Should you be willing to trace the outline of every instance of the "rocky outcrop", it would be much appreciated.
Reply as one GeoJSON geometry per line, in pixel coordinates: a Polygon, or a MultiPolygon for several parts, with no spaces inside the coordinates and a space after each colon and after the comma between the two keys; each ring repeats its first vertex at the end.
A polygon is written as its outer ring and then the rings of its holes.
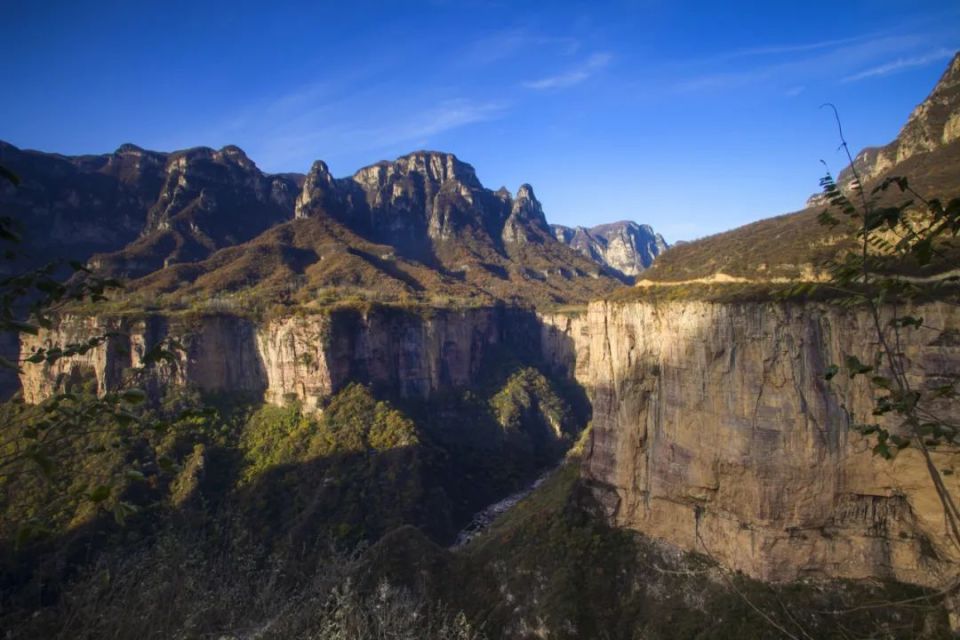
{"type": "Polygon", "coordinates": [[[351,179],[333,179],[323,163],[316,163],[308,176],[297,204],[296,215],[301,218],[323,215],[332,215],[353,229],[376,241],[392,244],[404,255],[428,261],[437,255],[449,254],[454,244],[478,255],[494,256],[504,254],[506,245],[553,241],[541,207],[529,185],[521,185],[514,199],[505,189],[494,192],[481,185],[472,166],[447,153],[420,151],[399,158],[392,162],[381,162],[359,170],[351,179]]]}
{"type": "Polygon", "coordinates": [[[541,242],[550,237],[550,228],[546,221],[540,202],[536,199],[532,187],[528,184],[522,184],[518,191],[516,198],[512,203],[510,214],[505,222],[501,236],[505,244],[523,244],[541,242]]]}
{"type": "Polygon", "coordinates": [[[67,381],[93,380],[100,393],[118,387],[126,370],[140,366],[144,350],[169,337],[182,343],[176,366],[163,366],[150,376],[149,386],[155,393],[170,387],[192,387],[207,391],[251,394],[273,404],[282,404],[296,400],[311,408],[351,382],[360,382],[402,397],[425,398],[436,392],[467,387],[478,378],[482,365],[500,348],[514,344],[513,352],[527,351],[537,338],[537,324],[531,314],[499,308],[483,308],[466,311],[433,310],[426,313],[384,307],[362,312],[349,309],[314,315],[293,316],[260,322],[233,315],[211,315],[187,320],[158,317],[119,320],[66,317],[56,329],[22,337],[21,354],[29,354],[34,348],[79,343],[94,335],[117,334],[84,355],[62,359],[51,365],[25,366],[20,378],[26,402],[37,403],[50,396],[67,381]]]}
{"type": "Polygon", "coordinates": [[[399,158],[392,162],[382,162],[360,169],[352,178],[352,182],[361,188],[365,196],[369,218],[366,222],[374,229],[427,237],[436,240],[451,239],[456,231],[458,223],[481,222],[487,215],[497,217],[497,213],[485,211],[482,203],[474,196],[485,191],[477,178],[473,167],[457,159],[453,154],[434,152],[416,152],[399,158]]]}
{"type": "MultiPolygon", "coordinates": [[[[877,350],[868,314],[813,304],[611,303],[593,303],[584,317],[544,317],[544,340],[562,362],[564,350],[575,344],[575,364],[567,367],[592,394],[593,430],[584,465],[586,481],[611,522],[711,556],[727,566],[766,580],[790,580],[807,576],[856,578],[881,577],[934,586],[956,571],[957,551],[946,542],[943,513],[921,458],[909,448],[891,462],[871,454],[872,443],[849,428],[854,419],[870,418],[874,398],[866,380],[838,376],[829,384],[823,379],[826,367],[852,353],[866,359],[877,350]]],[[[954,337],[960,329],[960,312],[953,306],[932,303],[916,311],[931,328],[910,333],[903,345],[915,385],[933,386],[960,372],[960,350],[954,337]]],[[[944,451],[933,454],[955,496],[960,492],[960,455],[944,451]]],[[[955,417],[960,410],[955,404],[943,410],[955,417]]]]}
{"type": "Polygon", "coordinates": [[[349,181],[338,180],[332,176],[326,163],[318,159],[313,164],[303,183],[303,187],[298,195],[295,206],[295,218],[300,219],[306,218],[323,213],[343,214],[344,210],[358,206],[353,198],[362,199],[362,190],[353,188],[349,181]]]}
{"type": "Polygon", "coordinates": [[[622,276],[632,278],[651,266],[656,257],[666,250],[669,246],[661,235],[657,233],[648,225],[641,225],[632,221],[620,221],[588,228],[580,227],[572,228],[559,225],[551,225],[552,232],[558,240],[570,246],[596,262],[605,266],[622,276]]]}
{"type": "MultiPolygon", "coordinates": [[[[949,144],[960,138],[960,54],[956,54],[929,96],[913,110],[904,126],[895,140],[886,146],[867,148],[860,152],[854,160],[854,165],[862,181],[866,183],[916,155],[933,151],[949,144]]],[[[853,172],[848,167],[838,175],[838,184],[847,185],[853,180],[853,172]]]]}

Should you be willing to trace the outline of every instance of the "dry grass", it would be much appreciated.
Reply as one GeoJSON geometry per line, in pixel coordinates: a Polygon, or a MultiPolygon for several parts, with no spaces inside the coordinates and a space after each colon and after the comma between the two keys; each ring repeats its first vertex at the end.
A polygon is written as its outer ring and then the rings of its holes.
{"type": "MultiPolygon", "coordinates": [[[[753,279],[800,278],[811,272],[821,270],[824,264],[853,246],[856,230],[851,228],[831,228],[818,224],[817,217],[824,208],[818,206],[752,223],[736,229],[672,247],[658,258],[653,267],[644,273],[643,278],[661,281],[677,281],[708,277],[721,272],[728,275],[753,279]]],[[[938,197],[944,203],[960,194],[960,140],[935,151],[915,156],[896,166],[888,175],[908,176],[912,187],[928,197],[938,197]]],[[[944,269],[956,265],[957,255],[952,253],[938,268],[944,269]]],[[[887,195],[888,203],[900,203],[908,198],[891,192],[887,195]]],[[[866,186],[868,192],[886,176],[880,176],[866,186]]]]}

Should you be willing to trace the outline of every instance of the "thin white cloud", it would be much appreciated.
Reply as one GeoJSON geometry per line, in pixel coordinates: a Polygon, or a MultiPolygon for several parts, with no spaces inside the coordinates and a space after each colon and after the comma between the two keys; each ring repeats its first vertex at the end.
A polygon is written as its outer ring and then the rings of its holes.
{"type": "Polygon", "coordinates": [[[608,65],[613,57],[608,53],[597,53],[590,56],[584,63],[561,74],[546,77],[536,80],[523,83],[524,87],[535,90],[547,90],[565,88],[577,85],[586,80],[608,65]]]}
{"type": "Polygon", "coordinates": [[[846,83],[859,81],[865,79],[885,76],[916,67],[923,66],[952,57],[957,52],[942,48],[936,51],[924,55],[898,59],[876,66],[867,69],[843,78],[842,82],[846,83]]]}
{"type": "MultiPolygon", "coordinates": [[[[916,57],[917,50],[929,45],[931,36],[918,34],[901,34],[876,37],[857,37],[843,40],[797,45],[797,54],[770,63],[751,65],[746,68],[727,69],[680,79],[673,85],[673,89],[680,92],[731,90],[763,83],[771,85],[781,91],[827,77],[842,77],[847,82],[939,60],[952,54],[946,49],[937,50],[937,56],[924,55],[916,57]],[[895,62],[869,68],[865,71],[854,73],[859,69],[892,56],[900,56],[895,62]]],[[[747,51],[774,51],[772,47],[747,51]]],[[[724,60],[730,61],[729,54],[724,60]]]]}
{"type": "Polygon", "coordinates": [[[327,110],[318,118],[313,115],[320,112],[318,107],[310,106],[300,117],[292,114],[289,120],[263,121],[244,133],[258,141],[248,151],[269,170],[296,168],[304,172],[313,160],[320,158],[329,161],[339,155],[361,153],[375,160],[379,154],[395,153],[401,147],[422,147],[432,145],[440,135],[461,128],[502,117],[509,109],[509,104],[497,101],[480,101],[463,98],[443,100],[431,106],[420,101],[412,102],[405,108],[390,113],[389,124],[385,124],[383,112],[365,112],[353,102],[339,108],[327,110]]]}
{"type": "Polygon", "coordinates": [[[454,99],[442,102],[436,107],[424,110],[422,114],[409,118],[404,122],[394,124],[387,128],[380,128],[354,132],[379,145],[388,146],[414,140],[424,140],[457,128],[498,118],[507,110],[506,103],[495,101],[478,101],[466,99],[454,99]]]}
{"type": "Polygon", "coordinates": [[[508,29],[490,33],[475,40],[466,47],[461,58],[464,63],[476,65],[487,65],[517,56],[523,51],[535,47],[547,47],[564,55],[573,55],[579,50],[581,45],[579,40],[573,37],[551,36],[535,33],[525,29],[508,29]]]}
{"type": "Polygon", "coordinates": [[[793,53],[801,53],[837,47],[865,41],[876,37],[880,34],[866,34],[845,38],[793,44],[778,44],[745,49],[719,54],[713,59],[719,61],[745,57],[764,56],[769,56],[793,53]]]}

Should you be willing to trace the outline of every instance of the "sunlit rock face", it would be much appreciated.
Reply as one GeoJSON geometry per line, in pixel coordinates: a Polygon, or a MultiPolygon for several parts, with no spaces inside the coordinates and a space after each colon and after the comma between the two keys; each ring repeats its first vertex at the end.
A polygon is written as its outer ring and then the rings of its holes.
{"type": "MultiPolygon", "coordinates": [[[[934,586],[956,572],[957,552],[947,541],[943,511],[919,453],[909,448],[891,462],[871,454],[872,442],[849,428],[855,420],[871,420],[875,392],[863,376],[853,380],[841,375],[828,382],[823,378],[829,363],[842,363],[847,353],[869,359],[878,346],[868,313],[814,304],[596,303],[582,317],[545,317],[545,343],[575,346],[569,370],[590,392],[593,404],[593,433],[586,455],[584,477],[612,524],[632,528],[690,550],[707,553],[725,565],[763,579],[778,581],[804,577],[889,578],[934,586]]],[[[948,304],[931,304],[913,311],[932,328],[905,333],[902,348],[911,370],[911,385],[931,388],[960,373],[960,310],[948,304]]],[[[939,451],[933,456],[954,496],[960,494],[957,452],[939,451]]],[[[938,409],[947,416],[960,416],[960,406],[955,401],[938,409]]]]}
{"type": "Polygon", "coordinates": [[[547,222],[541,205],[529,184],[523,184],[518,190],[516,198],[513,202],[502,233],[502,238],[505,244],[521,244],[542,242],[551,236],[551,230],[547,222]]]}
{"type": "Polygon", "coordinates": [[[634,277],[651,266],[656,257],[668,248],[666,241],[648,225],[643,225],[630,221],[621,221],[588,228],[580,227],[572,228],[559,225],[552,225],[552,231],[558,240],[570,246],[600,264],[623,276],[634,277]]]}

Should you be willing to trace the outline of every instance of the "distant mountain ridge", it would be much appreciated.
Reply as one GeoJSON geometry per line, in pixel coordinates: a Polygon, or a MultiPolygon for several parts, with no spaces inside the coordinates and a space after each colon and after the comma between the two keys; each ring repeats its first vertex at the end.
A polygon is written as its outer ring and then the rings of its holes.
{"type": "Polygon", "coordinates": [[[20,149],[0,141],[0,163],[20,176],[21,186],[0,185],[0,207],[23,225],[29,263],[39,263],[58,256],[87,261],[95,254],[93,265],[108,273],[138,276],[160,268],[166,264],[201,259],[220,249],[249,239],[292,216],[302,177],[295,174],[271,176],[260,171],[239,148],[230,145],[219,150],[201,147],[167,153],[146,150],[131,144],[123,144],[114,153],[73,157],[20,149]]]}
{"type": "Polygon", "coordinates": [[[24,222],[27,251],[38,263],[56,256],[85,261],[100,273],[133,280],[130,290],[172,293],[182,286],[198,296],[266,287],[275,295],[305,286],[312,292],[358,290],[371,297],[388,290],[391,297],[438,295],[462,299],[566,302],[585,299],[618,286],[615,273],[556,240],[530,184],[521,185],[515,195],[502,188],[496,191],[482,187],[472,166],[445,152],[421,151],[365,167],[346,178],[333,178],[325,162],[316,161],[308,174],[265,174],[237,147],[187,149],[168,153],[148,151],[127,143],[109,155],[72,157],[25,150],[0,142],[0,162],[22,177],[21,187],[0,186],[0,207],[24,222]]]}
{"type": "Polygon", "coordinates": [[[560,225],[551,225],[552,232],[558,240],[574,248],[593,260],[615,271],[624,277],[630,278],[638,275],[652,265],[654,260],[669,247],[666,241],[648,225],[626,220],[586,228],[581,226],[573,228],[560,225]]]}

